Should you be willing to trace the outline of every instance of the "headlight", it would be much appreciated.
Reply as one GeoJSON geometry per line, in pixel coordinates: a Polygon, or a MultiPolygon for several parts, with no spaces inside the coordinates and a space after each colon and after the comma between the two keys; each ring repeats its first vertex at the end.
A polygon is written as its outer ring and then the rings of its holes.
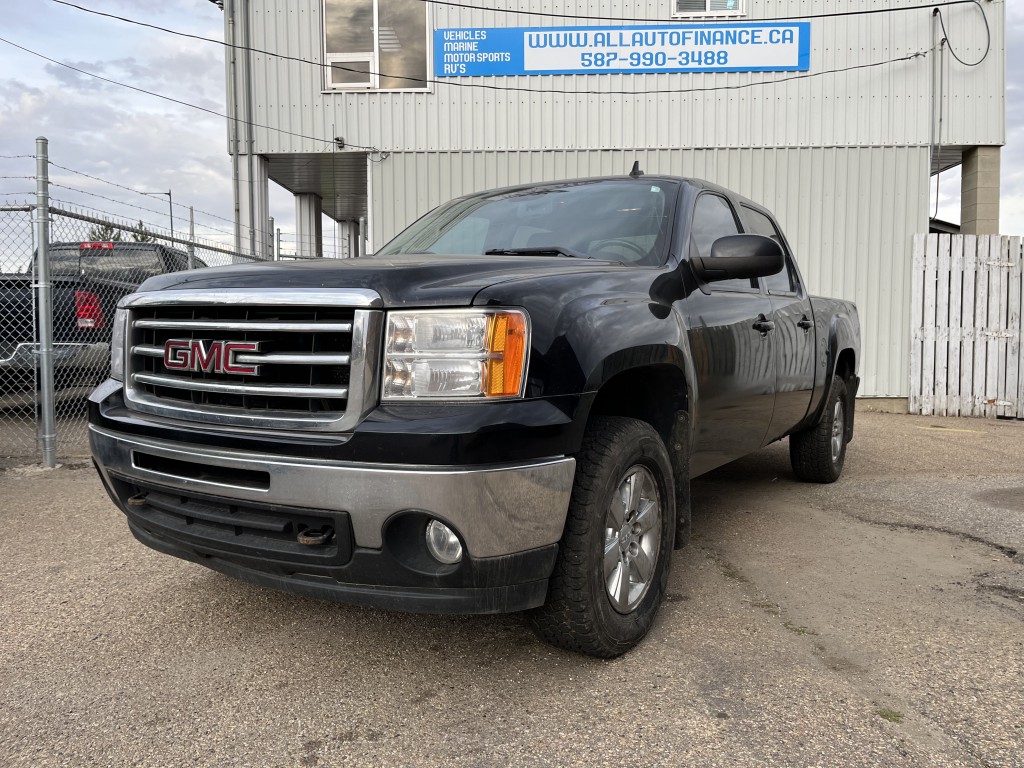
{"type": "Polygon", "coordinates": [[[115,315],[111,340],[111,350],[110,377],[119,381],[124,381],[124,358],[127,323],[127,309],[117,308],[115,315]]]}
{"type": "Polygon", "coordinates": [[[529,340],[529,325],[526,313],[518,309],[475,310],[438,310],[398,311],[388,313],[385,349],[385,366],[382,399],[386,401],[417,399],[479,399],[519,397],[523,396],[529,340]]]}

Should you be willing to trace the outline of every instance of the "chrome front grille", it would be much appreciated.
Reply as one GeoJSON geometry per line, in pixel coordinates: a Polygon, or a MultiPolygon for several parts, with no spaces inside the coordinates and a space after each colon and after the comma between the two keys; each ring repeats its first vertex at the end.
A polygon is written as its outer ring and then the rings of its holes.
{"type": "Polygon", "coordinates": [[[265,295],[209,294],[197,291],[139,294],[126,301],[129,314],[126,348],[126,401],[134,409],[187,420],[262,428],[340,430],[351,429],[373,404],[376,396],[376,365],[380,342],[382,312],[364,307],[377,305],[380,299],[350,292],[308,295],[273,292],[265,295]],[[348,306],[323,300],[348,298],[348,306]]]}

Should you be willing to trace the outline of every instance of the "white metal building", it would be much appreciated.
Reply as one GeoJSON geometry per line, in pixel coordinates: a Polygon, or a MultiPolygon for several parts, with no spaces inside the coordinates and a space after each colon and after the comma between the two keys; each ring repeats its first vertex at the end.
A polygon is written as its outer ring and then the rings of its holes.
{"type": "Polygon", "coordinates": [[[646,171],[706,178],[763,203],[778,213],[812,291],[857,300],[863,321],[862,395],[906,398],[908,389],[909,309],[912,236],[929,230],[929,182],[936,170],[964,163],[962,232],[995,232],[998,220],[999,147],[1004,143],[1005,11],[1003,0],[930,4],[911,0],[452,0],[225,0],[229,111],[229,146],[236,168],[236,235],[240,249],[266,253],[270,247],[267,178],[295,194],[299,243],[308,254],[320,254],[321,213],[343,224],[355,254],[361,219],[370,251],[438,203],[467,192],[526,181],[626,173],[636,159],[646,171]]]}

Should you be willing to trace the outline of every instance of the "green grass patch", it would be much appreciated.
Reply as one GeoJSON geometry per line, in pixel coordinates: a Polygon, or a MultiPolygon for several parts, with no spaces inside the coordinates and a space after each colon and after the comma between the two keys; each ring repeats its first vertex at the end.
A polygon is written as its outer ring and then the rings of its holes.
{"type": "Polygon", "coordinates": [[[887,708],[876,710],[876,714],[880,717],[892,723],[901,723],[904,718],[903,714],[895,710],[887,708]]]}

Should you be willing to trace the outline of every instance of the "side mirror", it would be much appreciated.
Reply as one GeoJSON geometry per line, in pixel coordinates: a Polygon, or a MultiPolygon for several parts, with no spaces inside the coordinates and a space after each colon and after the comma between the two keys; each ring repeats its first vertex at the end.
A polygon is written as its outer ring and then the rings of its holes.
{"type": "Polygon", "coordinates": [[[710,257],[694,257],[690,259],[691,267],[698,278],[706,282],[712,282],[731,279],[750,279],[778,274],[785,267],[785,258],[782,248],[775,240],[761,235],[747,234],[740,234],[718,238],[712,245],[710,257]]]}

